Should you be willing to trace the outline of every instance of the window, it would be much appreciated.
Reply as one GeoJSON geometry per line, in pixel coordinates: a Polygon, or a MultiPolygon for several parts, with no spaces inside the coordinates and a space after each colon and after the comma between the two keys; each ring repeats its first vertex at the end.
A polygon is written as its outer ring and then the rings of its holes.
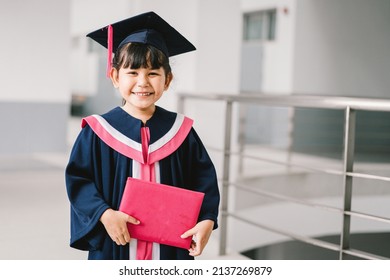
{"type": "Polygon", "coordinates": [[[271,9],[269,10],[265,10],[257,12],[250,13],[244,14],[244,40],[247,41],[257,40],[258,41],[271,41],[275,40],[276,34],[275,32],[276,28],[276,9],[271,9]]]}

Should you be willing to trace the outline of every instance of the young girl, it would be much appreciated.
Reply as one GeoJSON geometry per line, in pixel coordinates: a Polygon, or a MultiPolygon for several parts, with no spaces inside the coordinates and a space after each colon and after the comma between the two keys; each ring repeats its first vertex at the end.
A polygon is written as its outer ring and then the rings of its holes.
{"type": "Polygon", "coordinates": [[[66,170],[66,180],[67,190],[71,205],[71,238],[70,245],[75,248],[89,251],[88,259],[191,259],[201,254],[207,243],[213,229],[217,228],[218,205],[220,200],[215,169],[201,141],[192,126],[192,120],[182,115],[165,110],[155,105],[169,86],[173,78],[169,62],[169,56],[195,50],[194,46],[172,27],[156,14],[150,12],[133,17],[98,30],[87,35],[109,49],[109,54],[116,52],[108,72],[114,86],[118,89],[123,99],[123,106],[115,108],[100,116],[94,115],[83,119],[81,131],[73,147],[66,170]],[[128,177],[132,177],[202,192],[205,194],[197,225],[183,233],[182,238],[193,236],[194,241],[188,250],[134,239],[128,231],[127,223],[138,224],[143,222],[118,210],[126,182],[128,177]]]}

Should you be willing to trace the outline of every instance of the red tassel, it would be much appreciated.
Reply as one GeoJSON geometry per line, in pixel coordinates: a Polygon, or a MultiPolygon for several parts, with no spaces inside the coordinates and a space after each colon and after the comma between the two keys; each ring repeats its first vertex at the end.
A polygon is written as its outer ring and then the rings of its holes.
{"type": "Polygon", "coordinates": [[[106,74],[108,78],[110,75],[110,71],[112,66],[112,62],[113,44],[113,28],[110,24],[108,27],[107,36],[107,47],[108,51],[107,62],[107,72],[106,74]]]}

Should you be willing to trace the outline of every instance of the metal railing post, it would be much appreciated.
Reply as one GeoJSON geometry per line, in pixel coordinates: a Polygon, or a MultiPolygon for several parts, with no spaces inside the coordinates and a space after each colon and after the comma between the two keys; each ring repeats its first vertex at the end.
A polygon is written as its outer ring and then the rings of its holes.
{"type": "Polygon", "coordinates": [[[343,200],[344,198],[343,212],[342,229],[340,243],[340,253],[339,257],[341,260],[345,258],[344,250],[350,249],[350,234],[351,216],[345,212],[351,212],[352,196],[352,176],[348,175],[347,172],[353,172],[354,154],[355,138],[356,116],[356,111],[348,107],[345,110],[345,120],[344,141],[343,172],[344,170],[343,191],[343,200]]]}
{"type": "Polygon", "coordinates": [[[230,165],[231,145],[231,141],[232,119],[232,100],[226,100],[225,122],[223,158],[223,175],[222,190],[221,213],[220,230],[220,234],[219,255],[225,255],[226,253],[228,217],[228,204],[229,182],[230,165]]]}
{"type": "Polygon", "coordinates": [[[292,157],[294,141],[294,131],[295,125],[294,120],[296,112],[296,108],[294,107],[290,107],[288,113],[289,117],[288,118],[288,137],[287,156],[287,162],[289,165],[288,169],[290,170],[290,166],[292,157]]]}
{"type": "Polygon", "coordinates": [[[239,118],[238,127],[238,173],[241,177],[242,176],[244,171],[244,159],[242,155],[243,155],[245,148],[245,144],[246,139],[245,138],[246,128],[247,120],[246,122],[247,116],[247,108],[246,104],[242,103],[240,103],[238,109],[238,114],[239,118]]]}

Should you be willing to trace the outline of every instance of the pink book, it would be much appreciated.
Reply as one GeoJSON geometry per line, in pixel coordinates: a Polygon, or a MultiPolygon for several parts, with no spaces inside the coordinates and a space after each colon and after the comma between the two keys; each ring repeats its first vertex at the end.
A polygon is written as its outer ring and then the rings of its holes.
{"type": "Polygon", "coordinates": [[[119,210],[138,219],[140,222],[139,226],[128,223],[128,228],[131,238],[163,244],[182,248],[186,249],[190,248],[192,237],[184,239],[180,237],[183,233],[192,228],[196,225],[204,196],[204,193],[189,190],[157,183],[145,181],[129,177],[126,184],[119,210]]]}

